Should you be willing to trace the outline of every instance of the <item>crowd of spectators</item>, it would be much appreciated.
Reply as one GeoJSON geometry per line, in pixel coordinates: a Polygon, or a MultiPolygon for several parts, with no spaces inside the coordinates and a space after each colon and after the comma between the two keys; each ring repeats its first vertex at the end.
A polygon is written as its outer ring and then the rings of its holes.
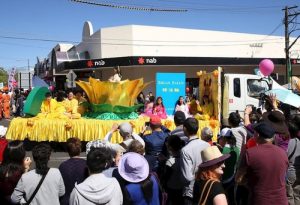
{"type": "MultiPolygon", "coordinates": [[[[48,163],[51,153],[51,147],[46,143],[42,142],[37,144],[32,151],[35,168],[31,169],[31,159],[26,156],[23,141],[10,141],[4,145],[0,168],[0,196],[1,204],[77,204],[107,204],[116,205],[120,204],[149,205],[192,205],[197,204],[228,205],[266,205],[270,204],[291,205],[300,205],[300,116],[285,115],[280,109],[274,96],[269,96],[265,110],[255,110],[250,106],[246,106],[243,118],[236,112],[230,113],[228,122],[224,121],[216,142],[213,138],[213,131],[208,126],[199,131],[199,121],[195,118],[191,117],[178,108],[185,109],[181,97],[177,105],[178,109],[174,114],[175,130],[169,130],[162,125],[162,119],[157,115],[151,115],[149,121],[145,126],[141,133],[134,133],[134,129],[130,123],[113,124],[111,130],[104,136],[98,136],[99,140],[91,141],[86,144],[86,159],[80,157],[82,145],[80,140],[75,137],[67,139],[66,147],[70,157],[57,168],[49,168],[48,163]],[[113,132],[119,132],[123,140],[119,144],[110,142],[113,132]]],[[[158,99],[153,105],[163,107],[162,99],[158,99]]]]}

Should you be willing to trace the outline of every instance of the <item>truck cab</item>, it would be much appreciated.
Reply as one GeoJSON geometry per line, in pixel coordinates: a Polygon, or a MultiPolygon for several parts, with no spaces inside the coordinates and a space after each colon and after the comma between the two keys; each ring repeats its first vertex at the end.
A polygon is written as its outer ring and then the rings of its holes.
{"type": "Polygon", "coordinates": [[[246,106],[250,104],[256,107],[260,107],[260,98],[261,94],[268,90],[269,90],[269,85],[267,81],[263,80],[260,76],[256,75],[246,74],[224,74],[224,75],[221,81],[222,93],[222,118],[228,118],[229,114],[233,112],[239,111],[242,117],[246,106]]]}

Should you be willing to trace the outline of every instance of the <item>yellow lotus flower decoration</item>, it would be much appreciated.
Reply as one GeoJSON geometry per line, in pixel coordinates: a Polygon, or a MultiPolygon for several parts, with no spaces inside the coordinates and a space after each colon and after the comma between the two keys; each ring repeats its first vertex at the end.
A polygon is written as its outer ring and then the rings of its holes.
{"type": "Polygon", "coordinates": [[[90,77],[89,82],[81,81],[76,81],[77,85],[83,89],[87,95],[91,104],[109,104],[113,106],[119,105],[120,106],[133,106],[135,102],[137,97],[142,90],[152,82],[144,83],[142,78],[130,81],[131,80],[125,80],[120,82],[116,82],[102,81],[90,77]]]}

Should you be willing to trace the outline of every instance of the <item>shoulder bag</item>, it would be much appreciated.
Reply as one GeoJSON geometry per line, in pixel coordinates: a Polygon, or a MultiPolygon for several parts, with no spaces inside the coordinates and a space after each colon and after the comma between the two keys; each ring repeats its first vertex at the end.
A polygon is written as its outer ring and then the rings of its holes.
{"type": "Polygon", "coordinates": [[[33,193],[29,199],[25,204],[25,205],[29,205],[37,193],[45,178],[49,170],[49,168],[47,171],[42,177],[39,182],[39,183],[33,193]]]}
{"type": "Polygon", "coordinates": [[[202,191],[199,201],[199,205],[205,205],[208,197],[210,193],[212,186],[213,185],[215,181],[213,180],[207,180],[207,181],[204,186],[202,190],[202,191]],[[204,198],[204,194],[206,191],[206,195],[204,198]],[[208,185],[209,183],[209,187],[208,185]]]}

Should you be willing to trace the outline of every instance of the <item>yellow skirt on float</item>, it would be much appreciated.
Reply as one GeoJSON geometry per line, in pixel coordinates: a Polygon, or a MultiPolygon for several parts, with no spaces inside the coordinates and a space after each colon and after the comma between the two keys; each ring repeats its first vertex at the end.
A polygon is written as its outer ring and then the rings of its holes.
{"type": "MultiPolygon", "coordinates": [[[[124,122],[129,122],[133,127],[134,132],[138,134],[141,132],[146,122],[148,122],[150,118],[144,117],[133,120],[114,120],[82,119],[63,119],[31,118],[22,118],[18,117],[13,119],[10,123],[10,125],[6,134],[6,139],[11,140],[23,140],[27,138],[32,141],[47,141],[66,142],[67,138],[76,137],[83,141],[100,140],[104,138],[106,134],[110,131],[113,124],[116,123],[120,124],[124,122]]],[[[214,134],[214,140],[216,140],[219,129],[220,123],[216,120],[199,120],[199,128],[198,135],[200,138],[201,130],[205,127],[209,127],[213,130],[214,134]]],[[[172,119],[166,119],[162,120],[162,124],[169,129],[172,130],[176,127],[172,119]]],[[[112,138],[112,143],[122,143],[122,138],[118,132],[114,132],[112,138]]]]}

